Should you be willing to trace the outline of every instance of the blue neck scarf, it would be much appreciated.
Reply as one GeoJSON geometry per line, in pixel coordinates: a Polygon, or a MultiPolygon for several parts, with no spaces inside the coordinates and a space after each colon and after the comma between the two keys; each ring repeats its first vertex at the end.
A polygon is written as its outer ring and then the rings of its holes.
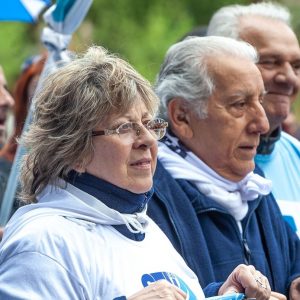
{"type": "MultiPolygon", "coordinates": [[[[148,202],[151,198],[153,194],[153,186],[151,190],[143,194],[136,194],[129,191],[116,186],[110,183],[92,175],[88,173],[83,173],[81,174],[73,170],[68,175],[66,181],[78,188],[100,200],[102,202],[109,207],[122,213],[133,214],[131,213],[140,212],[144,209],[148,202]]],[[[121,233],[127,237],[133,240],[140,241],[144,239],[144,234],[138,233],[133,233],[129,231],[125,225],[114,225],[113,227],[121,233]]]]}

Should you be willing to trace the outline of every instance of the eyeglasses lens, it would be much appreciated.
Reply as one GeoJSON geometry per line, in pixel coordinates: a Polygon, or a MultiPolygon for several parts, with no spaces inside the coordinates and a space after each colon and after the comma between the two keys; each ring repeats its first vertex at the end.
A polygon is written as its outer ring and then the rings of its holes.
{"type": "MultiPolygon", "coordinates": [[[[126,123],[121,125],[118,129],[118,132],[121,138],[125,141],[129,143],[133,143],[136,138],[136,137],[141,135],[143,129],[142,128],[138,123],[130,122],[131,123],[126,123]]],[[[152,135],[156,140],[159,140],[165,135],[167,126],[167,122],[166,122],[162,119],[155,119],[150,121],[145,125],[145,127],[152,135]]]]}
{"type": "Polygon", "coordinates": [[[155,119],[151,121],[147,124],[148,131],[149,130],[156,140],[160,140],[165,135],[167,126],[167,122],[166,122],[162,119],[155,119]]]}

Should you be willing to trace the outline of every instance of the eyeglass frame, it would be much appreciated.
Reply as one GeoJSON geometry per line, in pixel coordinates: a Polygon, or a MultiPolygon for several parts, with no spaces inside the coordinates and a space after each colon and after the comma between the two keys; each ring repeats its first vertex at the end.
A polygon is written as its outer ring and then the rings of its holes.
{"type": "MultiPolygon", "coordinates": [[[[137,125],[137,129],[135,130],[136,134],[136,136],[140,136],[142,126],[139,124],[135,122],[126,122],[121,124],[115,129],[110,129],[98,130],[92,131],[92,136],[107,136],[115,134],[121,135],[123,134],[119,132],[120,128],[126,124],[135,124],[137,125]]],[[[147,127],[149,123],[154,121],[157,120],[161,120],[162,122],[158,124],[162,124],[163,126],[163,127],[159,129],[165,129],[165,133],[168,126],[168,122],[161,118],[156,118],[154,119],[150,120],[146,123],[148,124],[143,124],[143,128],[144,127],[151,133],[149,128],[147,127]]],[[[163,138],[165,134],[164,132],[164,135],[160,138],[155,140],[159,140],[163,138]]]]}

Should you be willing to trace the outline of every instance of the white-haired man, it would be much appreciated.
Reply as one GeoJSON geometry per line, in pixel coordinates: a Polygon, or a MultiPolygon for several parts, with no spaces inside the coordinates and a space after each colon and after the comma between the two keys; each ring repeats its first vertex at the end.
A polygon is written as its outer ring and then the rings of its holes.
{"type": "Polygon", "coordinates": [[[300,299],[300,293],[300,242],[298,237],[284,220],[272,194],[270,181],[253,172],[255,167],[254,158],[261,134],[267,133],[269,129],[268,121],[262,106],[265,90],[261,74],[256,65],[258,58],[256,50],[250,44],[223,37],[210,36],[189,38],[172,46],[167,53],[156,82],[156,92],[160,99],[170,126],[170,130],[159,147],[159,161],[155,174],[154,182],[155,194],[149,204],[148,213],[162,229],[198,276],[200,282],[203,286],[212,281],[223,281],[238,264],[251,264],[267,277],[273,290],[286,295],[290,295],[290,299],[300,299]]]}
{"type": "Polygon", "coordinates": [[[291,136],[281,131],[281,123],[288,117],[291,106],[299,92],[300,80],[300,50],[298,40],[291,26],[291,17],[289,11],[281,5],[267,2],[262,2],[248,5],[232,5],[223,7],[214,14],[208,26],[207,34],[230,37],[248,42],[256,48],[260,57],[257,65],[263,77],[266,93],[263,104],[270,126],[269,131],[261,137],[255,160],[258,165],[263,171],[266,177],[272,180],[273,184],[272,191],[286,219],[299,236],[300,234],[300,142],[291,136]]]}

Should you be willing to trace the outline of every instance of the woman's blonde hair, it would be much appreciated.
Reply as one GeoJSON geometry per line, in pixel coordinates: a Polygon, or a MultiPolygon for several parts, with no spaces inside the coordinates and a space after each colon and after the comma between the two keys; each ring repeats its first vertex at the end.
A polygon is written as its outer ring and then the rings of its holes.
{"type": "Polygon", "coordinates": [[[146,80],[126,62],[122,59],[108,52],[104,48],[93,46],[82,56],[76,58],[47,77],[35,98],[35,107],[34,118],[29,130],[22,138],[21,143],[26,147],[28,152],[23,159],[21,167],[21,199],[27,203],[36,202],[36,197],[44,188],[48,184],[57,184],[59,178],[65,178],[70,170],[75,166],[85,166],[91,159],[93,155],[92,130],[109,116],[116,113],[121,115],[129,110],[136,103],[142,101],[151,115],[155,115],[158,108],[158,100],[152,89],[150,83],[146,80]]]}

